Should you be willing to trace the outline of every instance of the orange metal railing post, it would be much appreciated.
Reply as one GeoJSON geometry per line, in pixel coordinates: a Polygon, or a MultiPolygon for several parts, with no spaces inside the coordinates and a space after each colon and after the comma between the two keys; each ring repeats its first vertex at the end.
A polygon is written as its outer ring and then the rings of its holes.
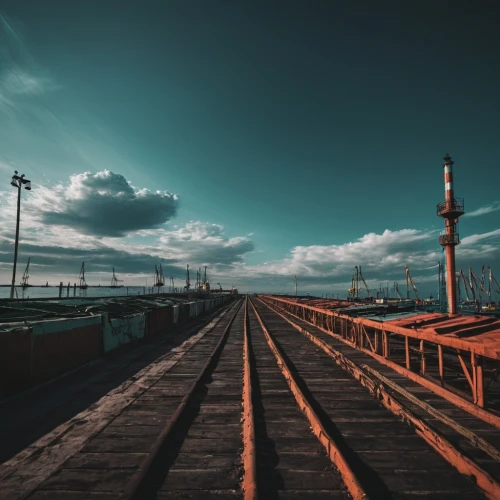
{"type": "Polygon", "coordinates": [[[438,344],[438,355],[439,375],[442,388],[443,386],[444,388],[444,368],[443,351],[443,346],[438,344]]]}
{"type": "Polygon", "coordinates": [[[406,367],[409,371],[411,368],[410,352],[409,347],[409,337],[407,336],[405,336],[405,349],[406,367]]]}
{"type": "Polygon", "coordinates": [[[421,375],[423,375],[424,376],[426,372],[426,364],[424,348],[424,342],[422,339],[420,342],[421,362],[421,375]]]}
{"type": "Polygon", "coordinates": [[[482,359],[478,357],[475,353],[471,353],[472,383],[473,381],[473,393],[474,403],[481,407],[484,407],[484,379],[483,374],[482,359]]]}
{"type": "Polygon", "coordinates": [[[477,373],[476,377],[477,383],[477,402],[478,406],[485,408],[485,394],[484,387],[483,364],[483,359],[480,357],[478,357],[478,363],[476,367],[477,373]]]}
{"type": "Polygon", "coordinates": [[[383,342],[383,357],[385,358],[389,358],[389,342],[387,333],[384,331],[382,332],[383,342]]]}

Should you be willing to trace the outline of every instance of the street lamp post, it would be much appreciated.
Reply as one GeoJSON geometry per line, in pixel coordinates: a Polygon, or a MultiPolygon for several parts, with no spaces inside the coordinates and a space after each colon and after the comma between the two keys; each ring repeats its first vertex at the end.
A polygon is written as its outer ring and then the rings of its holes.
{"type": "Polygon", "coordinates": [[[18,247],[19,234],[20,214],[21,190],[23,184],[26,190],[31,190],[31,181],[25,179],[25,175],[18,176],[18,172],[17,169],[12,177],[11,185],[18,189],[17,208],[16,232],[15,239],[14,261],[13,270],[11,289],[10,294],[10,298],[14,299],[15,282],[16,270],[18,247]]]}

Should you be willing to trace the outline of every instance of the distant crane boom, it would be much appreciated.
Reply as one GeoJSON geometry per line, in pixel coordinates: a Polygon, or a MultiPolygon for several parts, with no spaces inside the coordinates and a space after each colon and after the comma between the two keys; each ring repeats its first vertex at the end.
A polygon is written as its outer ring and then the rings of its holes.
{"type": "Polygon", "coordinates": [[[500,294],[500,286],[499,284],[493,275],[491,268],[489,268],[489,280],[491,285],[496,293],[500,294]]]}
{"type": "Polygon", "coordinates": [[[407,297],[408,299],[409,297],[409,283],[410,283],[413,289],[415,296],[416,299],[419,300],[418,291],[413,279],[410,274],[408,266],[405,266],[406,277],[407,297]]]}
{"type": "Polygon", "coordinates": [[[362,274],[361,267],[360,265],[355,265],[356,270],[357,268],[359,279],[361,279],[367,291],[368,297],[369,298],[371,297],[370,290],[368,287],[366,282],[362,274]]]}
{"type": "Polygon", "coordinates": [[[480,283],[480,287],[481,291],[485,292],[489,297],[490,295],[490,290],[485,289],[484,283],[485,281],[485,277],[486,267],[484,264],[482,267],[482,273],[480,283]]]}
{"type": "Polygon", "coordinates": [[[118,280],[115,273],[115,269],[113,266],[112,271],[112,276],[111,283],[111,287],[117,287],[121,285],[118,285],[118,282],[123,282],[123,280],[119,279],[118,280]]]}
{"type": "Polygon", "coordinates": [[[88,286],[85,279],[85,271],[84,262],[82,262],[79,278],[79,287],[80,289],[84,289],[88,288],[88,286]]]}
{"type": "Polygon", "coordinates": [[[479,296],[480,300],[482,300],[481,293],[482,288],[480,284],[479,278],[477,276],[474,272],[471,266],[469,269],[469,271],[471,279],[471,286],[472,284],[474,285],[479,296]]]}
{"type": "Polygon", "coordinates": [[[159,268],[156,264],[155,267],[154,287],[163,287],[164,285],[164,279],[163,270],[161,265],[160,263],[159,268]]]}
{"type": "Polygon", "coordinates": [[[356,295],[356,285],[355,276],[353,273],[351,282],[351,286],[348,290],[348,294],[354,298],[356,295]]]}
{"type": "MultiPolygon", "coordinates": [[[[462,275],[463,286],[465,293],[467,301],[470,301],[470,298],[468,292],[468,287],[470,290],[470,286],[465,276],[463,269],[460,270],[461,277],[462,275]]],[[[471,293],[473,293],[472,291],[471,293]]]]}
{"type": "Polygon", "coordinates": [[[473,301],[476,302],[477,302],[477,300],[475,288],[474,286],[472,272],[472,268],[469,268],[468,283],[469,288],[471,292],[473,301]]]}
{"type": "Polygon", "coordinates": [[[403,299],[402,293],[401,295],[398,285],[398,283],[396,282],[394,282],[394,289],[397,294],[398,295],[400,299],[403,299]]]}
{"type": "Polygon", "coordinates": [[[27,265],[23,274],[21,284],[23,288],[24,288],[29,286],[28,282],[29,278],[29,274],[30,256],[28,259],[27,265]]]}

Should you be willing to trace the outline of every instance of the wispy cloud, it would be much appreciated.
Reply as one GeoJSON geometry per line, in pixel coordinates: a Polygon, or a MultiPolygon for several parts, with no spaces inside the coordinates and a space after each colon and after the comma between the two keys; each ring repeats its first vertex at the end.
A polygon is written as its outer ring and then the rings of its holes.
{"type": "Polygon", "coordinates": [[[11,164],[7,164],[3,162],[0,161],[0,170],[2,171],[11,173],[13,175],[15,168],[15,166],[11,164]]]}
{"type": "Polygon", "coordinates": [[[466,213],[464,216],[469,217],[475,217],[485,215],[490,213],[495,212],[500,210],[500,201],[496,201],[492,203],[479,208],[471,212],[466,213]]]}
{"type": "Polygon", "coordinates": [[[49,92],[61,89],[62,87],[48,77],[31,73],[19,67],[15,66],[16,67],[4,67],[0,80],[0,87],[4,95],[12,96],[29,94],[40,95],[49,92]]]}
{"type": "MultiPolygon", "coordinates": [[[[0,33],[2,40],[2,47],[0,51],[0,103],[12,107],[16,107],[16,97],[24,97],[29,94],[35,95],[41,95],[45,93],[60,89],[62,87],[52,79],[37,63],[26,43],[7,18],[0,12],[0,33]]],[[[24,104],[20,100],[18,104],[24,104]]]]}
{"type": "Polygon", "coordinates": [[[488,240],[496,238],[500,238],[500,229],[497,229],[486,233],[478,234],[471,235],[463,238],[461,242],[463,246],[470,246],[474,245],[483,240],[488,240]]]}

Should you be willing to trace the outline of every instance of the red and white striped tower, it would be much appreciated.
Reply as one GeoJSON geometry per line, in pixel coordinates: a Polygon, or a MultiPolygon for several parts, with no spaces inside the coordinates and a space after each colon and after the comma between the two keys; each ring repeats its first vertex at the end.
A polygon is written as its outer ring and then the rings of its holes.
{"type": "Polygon", "coordinates": [[[437,214],[445,219],[445,233],[440,236],[440,244],[445,248],[446,254],[446,279],[448,302],[448,312],[451,314],[456,314],[456,281],[455,258],[455,246],[460,243],[459,236],[457,229],[458,218],[464,214],[464,199],[454,197],[452,168],[454,163],[448,153],[444,158],[445,201],[437,205],[437,214]]]}

